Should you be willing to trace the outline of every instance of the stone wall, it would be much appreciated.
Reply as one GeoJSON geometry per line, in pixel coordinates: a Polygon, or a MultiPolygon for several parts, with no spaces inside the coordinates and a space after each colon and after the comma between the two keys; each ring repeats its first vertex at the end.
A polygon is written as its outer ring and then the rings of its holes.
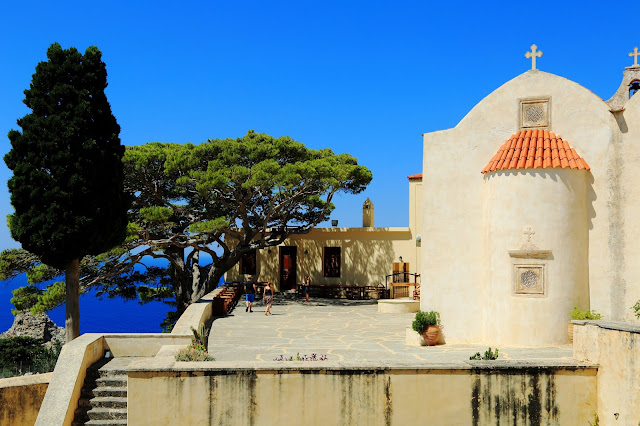
{"type": "Polygon", "coordinates": [[[0,379],[0,425],[20,426],[24,425],[32,426],[35,422],[40,408],[53,373],[41,374],[3,379],[0,379]]]}
{"type": "Polygon", "coordinates": [[[636,425],[640,423],[640,383],[638,379],[640,375],[640,325],[608,321],[574,321],[574,358],[579,361],[583,361],[598,364],[597,383],[598,413],[601,425],[636,425]]]}
{"type": "Polygon", "coordinates": [[[418,424],[482,425],[487,424],[588,424],[596,409],[596,369],[588,366],[528,366],[512,362],[480,363],[475,367],[389,368],[341,365],[309,366],[303,363],[289,367],[280,363],[267,363],[262,367],[254,367],[254,363],[178,363],[168,358],[164,361],[156,358],[153,364],[141,361],[129,367],[128,386],[128,423],[133,424],[210,424],[239,425],[303,424],[309,425],[344,424],[397,425],[418,424]]]}

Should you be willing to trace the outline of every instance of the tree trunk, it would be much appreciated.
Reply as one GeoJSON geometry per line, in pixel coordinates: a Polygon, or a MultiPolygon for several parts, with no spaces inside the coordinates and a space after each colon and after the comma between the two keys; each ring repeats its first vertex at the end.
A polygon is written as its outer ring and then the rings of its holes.
{"type": "Polygon", "coordinates": [[[66,314],[65,323],[66,343],[71,341],[80,335],[80,326],[79,319],[80,315],[79,304],[79,259],[75,259],[67,263],[65,273],[66,295],[66,314]]]}

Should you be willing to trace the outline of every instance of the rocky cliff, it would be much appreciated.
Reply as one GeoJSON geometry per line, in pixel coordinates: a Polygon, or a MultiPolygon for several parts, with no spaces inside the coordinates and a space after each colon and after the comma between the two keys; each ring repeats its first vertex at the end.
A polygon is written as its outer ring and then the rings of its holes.
{"type": "Polygon", "coordinates": [[[0,338],[6,338],[18,336],[27,336],[42,340],[46,347],[50,347],[57,340],[63,343],[65,342],[65,331],[63,327],[59,327],[45,314],[34,314],[27,311],[19,313],[15,316],[14,322],[10,329],[3,333],[0,333],[0,338]]]}

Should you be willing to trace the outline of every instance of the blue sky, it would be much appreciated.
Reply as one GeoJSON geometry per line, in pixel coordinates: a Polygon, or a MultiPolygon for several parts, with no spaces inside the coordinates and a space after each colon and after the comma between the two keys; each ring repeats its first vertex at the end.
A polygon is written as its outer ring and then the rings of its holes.
{"type": "MultiPolygon", "coordinates": [[[[46,59],[46,48],[54,42],[83,51],[91,44],[100,47],[108,72],[107,95],[120,126],[124,145],[137,145],[152,141],[200,143],[208,138],[240,137],[250,129],[276,136],[288,135],[314,148],[331,147],[336,153],[348,152],[373,171],[374,180],[363,195],[338,197],[333,217],[343,226],[361,226],[361,203],[369,196],[375,205],[375,226],[408,226],[408,188],[406,175],[422,172],[422,133],[454,127],[474,105],[499,86],[530,68],[531,61],[523,56],[534,42],[545,55],[537,60],[539,69],[572,79],[607,100],[619,86],[624,67],[633,63],[627,54],[640,44],[640,32],[633,22],[635,7],[631,2],[515,1],[508,2],[356,1],[246,1],[203,2],[119,1],[2,2],[0,34],[0,155],[9,151],[8,130],[17,128],[16,120],[29,112],[21,101],[38,62],[46,59]]],[[[11,173],[0,160],[0,217],[12,212],[5,184],[11,173]]],[[[19,246],[10,237],[4,220],[0,218],[0,249],[19,246]]]]}

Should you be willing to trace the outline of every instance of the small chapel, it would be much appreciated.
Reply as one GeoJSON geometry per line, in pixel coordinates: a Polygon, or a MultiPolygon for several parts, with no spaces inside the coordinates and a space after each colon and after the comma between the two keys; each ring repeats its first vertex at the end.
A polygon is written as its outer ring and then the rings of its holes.
{"type": "Polygon", "coordinates": [[[632,96],[640,87],[640,70],[637,47],[629,54],[634,64],[624,69],[621,86],[609,100],[602,99],[586,88],[563,77],[538,70],[536,61],[542,54],[534,44],[526,55],[531,61],[531,69],[502,85],[477,104],[454,128],[423,134],[422,287],[421,309],[439,311],[446,341],[520,345],[547,345],[568,343],[567,324],[572,307],[597,310],[607,320],[636,322],[631,308],[640,296],[640,96],[632,96]]]}

